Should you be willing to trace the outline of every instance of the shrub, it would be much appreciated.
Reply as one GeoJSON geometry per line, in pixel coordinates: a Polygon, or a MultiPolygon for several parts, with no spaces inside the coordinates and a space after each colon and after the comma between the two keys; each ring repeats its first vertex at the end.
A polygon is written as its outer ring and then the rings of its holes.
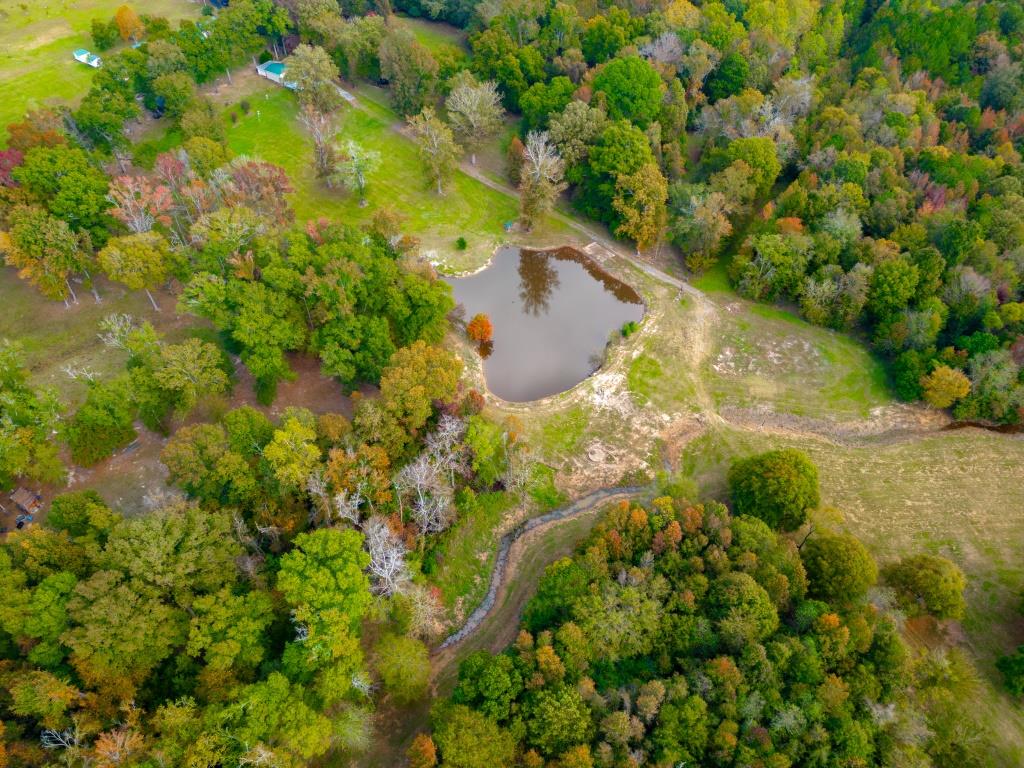
{"type": "Polygon", "coordinates": [[[457,250],[463,251],[467,249],[468,245],[466,238],[461,236],[456,239],[456,246],[457,250]]]}
{"type": "Polygon", "coordinates": [[[640,327],[636,321],[629,321],[624,323],[620,330],[622,337],[627,338],[637,331],[640,327]]]}

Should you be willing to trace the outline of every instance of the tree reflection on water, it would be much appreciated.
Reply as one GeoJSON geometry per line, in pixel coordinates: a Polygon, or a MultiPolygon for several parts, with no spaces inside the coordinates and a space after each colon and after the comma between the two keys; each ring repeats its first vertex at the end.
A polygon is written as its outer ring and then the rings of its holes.
{"type": "Polygon", "coordinates": [[[560,283],[557,269],[551,262],[549,254],[545,252],[523,250],[520,254],[518,269],[520,280],[519,295],[525,312],[537,316],[548,311],[551,296],[560,283]]]}

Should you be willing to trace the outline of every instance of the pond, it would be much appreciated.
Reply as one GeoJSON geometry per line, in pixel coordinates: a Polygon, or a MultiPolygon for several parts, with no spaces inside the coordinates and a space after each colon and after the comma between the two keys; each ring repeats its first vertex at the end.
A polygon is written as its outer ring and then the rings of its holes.
{"type": "Polygon", "coordinates": [[[611,335],[629,321],[640,322],[644,308],[640,297],[632,288],[611,276],[586,256],[569,247],[545,252],[506,247],[498,250],[489,266],[474,275],[446,280],[453,288],[455,300],[465,307],[467,320],[478,313],[488,314],[494,327],[493,343],[481,346],[485,379],[491,392],[506,401],[526,402],[564,391],[591,375],[600,365],[603,351],[611,335]]]}

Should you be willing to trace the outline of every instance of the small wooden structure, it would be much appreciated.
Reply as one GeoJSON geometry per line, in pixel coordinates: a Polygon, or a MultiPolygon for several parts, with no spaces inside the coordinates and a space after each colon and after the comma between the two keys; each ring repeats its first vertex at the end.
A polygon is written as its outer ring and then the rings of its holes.
{"type": "Polygon", "coordinates": [[[26,514],[34,515],[40,511],[42,505],[41,497],[21,487],[11,493],[10,498],[19,509],[26,514]]]}

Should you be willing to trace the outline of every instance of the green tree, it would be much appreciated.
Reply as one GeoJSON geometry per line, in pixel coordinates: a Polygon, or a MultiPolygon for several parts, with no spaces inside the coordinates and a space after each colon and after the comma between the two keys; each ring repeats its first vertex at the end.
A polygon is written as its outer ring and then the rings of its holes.
{"type": "Polygon", "coordinates": [[[93,43],[96,49],[102,52],[111,48],[116,42],[119,36],[119,31],[117,27],[116,22],[112,19],[105,21],[99,18],[94,18],[91,22],[90,30],[93,43]]]}
{"type": "Polygon", "coordinates": [[[535,83],[523,93],[519,100],[519,106],[524,122],[524,127],[528,130],[540,130],[547,127],[549,119],[552,115],[562,112],[572,100],[577,87],[569,78],[562,76],[556,76],[548,83],[535,83]]]}
{"type": "Polygon", "coordinates": [[[750,68],[747,58],[738,52],[732,52],[724,57],[705,82],[704,89],[710,102],[714,103],[718,101],[740,93],[744,87],[749,76],[750,68]]]}
{"type": "Polygon", "coordinates": [[[300,104],[310,104],[321,113],[328,113],[337,107],[341,100],[338,89],[339,73],[336,63],[323,48],[302,43],[285,59],[287,80],[297,85],[297,96],[300,104]]]}
{"type": "MultiPolygon", "coordinates": [[[[182,427],[175,432],[161,452],[161,460],[168,469],[170,479],[191,497],[212,505],[239,505],[247,507],[261,496],[260,479],[244,454],[232,446],[230,438],[221,425],[197,424],[182,427]]],[[[252,442],[255,451],[262,451],[261,442],[252,442]]]]}
{"type": "Polygon", "coordinates": [[[171,248],[165,237],[156,232],[151,231],[112,238],[97,256],[98,263],[111,280],[122,283],[132,290],[144,290],[154,309],[160,311],[159,307],[150,291],[168,280],[171,258],[171,248]]]}
{"type": "Polygon", "coordinates": [[[951,561],[941,556],[926,554],[921,554],[903,558],[897,563],[887,566],[883,571],[884,579],[896,592],[905,608],[914,614],[927,613],[940,619],[959,619],[964,617],[966,606],[963,593],[966,587],[966,580],[962,571],[951,561]]]}
{"type": "Polygon", "coordinates": [[[616,121],[608,123],[589,151],[589,161],[583,171],[576,203],[583,212],[592,218],[617,226],[621,220],[612,205],[619,176],[627,176],[636,172],[653,160],[650,144],[645,134],[638,128],[625,121],[616,121]]]}
{"type": "Polygon", "coordinates": [[[867,308],[878,321],[884,321],[893,318],[907,306],[915,295],[919,280],[919,273],[917,267],[901,256],[883,262],[875,267],[870,280],[867,308]]]}
{"type": "Polygon", "coordinates": [[[807,570],[809,585],[809,593],[813,596],[837,605],[851,604],[861,600],[877,580],[878,571],[874,560],[862,543],[853,536],[843,534],[817,533],[807,540],[801,549],[801,558],[807,570]]]}
{"type": "Polygon", "coordinates": [[[713,581],[708,595],[709,615],[718,622],[718,627],[725,640],[734,648],[742,647],[746,643],[763,641],[779,627],[779,618],[769,595],[749,574],[734,572],[724,575],[713,581]]]}
{"type": "Polygon", "coordinates": [[[28,372],[24,364],[20,345],[0,339],[0,391],[4,392],[0,405],[0,489],[9,489],[20,476],[43,482],[58,482],[63,478],[64,470],[52,433],[59,426],[60,408],[54,392],[32,388],[28,382],[28,372]]]}
{"type": "Polygon", "coordinates": [[[279,429],[275,430],[272,440],[263,448],[263,456],[270,465],[278,482],[287,490],[299,490],[303,489],[309,476],[320,465],[321,453],[316,443],[316,430],[294,418],[285,421],[279,429]]]}
{"type": "MultiPolygon", "coordinates": [[[[101,88],[94,87],[82,100],[74,114],[75,123],[78,129],[97,147],[104,150],[123,149],[129,143],[123,131],[126,121],[139,115],[139,109],[132,96],[101,88]]],[[[104,70],[108,67],[109,60],[105,64],[104,70]]],[[[98,233],[93,229],[94,238],[98,233]]]]}
{"type": "Polygon", "coordinates": [[[70,661],[84,683],[96,687],[114,701],[128,701],[134,696],[137,688],[159,664],[171,656],[184,640],[187,624],[183,612],[164,603],[140,585],[133,584],[117,571],[101,570],[79,584],[68,604],[68,610],[73,626],[62,635],[61,642],[71,649],[70,661]]]}
{"type": "Polygon", "coordinates": [[[67,144],[50,147],[35,147],[26,153],[23,163],[12,172],[12,178],[41,200],[52,215],[65,222],[76,232],[88,231],[96,243],[104,242],[110,220],[108,214],[109,204],[107,197],[109,182],[106,175],[85,151],[67,144]]]}
{"type": "Polygon", "coordinates": [[[7,264],[18,269],[18,275],[32,284],[46,297],[55,300],[64,300],[75,295],[69,283],[69,277],[83,270],[87,262],[84,246],[89,242],[71,230],[67,223],[35,206],[18,205],[9,214],[9,232],[0,232],[0,250],[7,264]]]}
{"type": "Polygon", "coordinates": [[[757,516],[774,529],[791,532],[804,523],[808,513],[819,506],[818,470],[805,453],[792,449],[781,449],[733,461],[728,473],[729,488],[736,514],[757,516]]]}
{"type": "Polygon", "coordinates": [[[465,442],[471,453],[471,467],[481,488],[490,488],[498,481],[508,468],[508,435],[500,426],[478,415],[473,415],[468,421],[465,442]]]}
{"type": "Polygon", "coordinates": [[[155,97],[161,100],[167,115],[173,118],[181,117],[192,103],[195,97],[195,85],[191,76],[185,72],[171,72],[160,76],[152,81],[152,90],[155,97]]]}
{"type": "Polygon", "coordinates": [[[433,714],[434,739],[444,764],[453,768],[491,768],[512,763],[515,747],[515,741],[511,734],[483,715],[462,705],[452,705],[438,708],[433,714]]]}
{"type": "Polygon", "coordinates": [[[157,359],[154,363],[152,374],[154,381],[163,390],[172,394],[175,409],[182,416],[188,414],[197,404],[207,398],[223,394],[231,384],[223,368],[224,362],[220,351],[214,344],[193,338],[178,344],[162,345],[157,359]]]}
{"type": "Polygon", "coordinates": [[[381,378],[380,395],[377,400],[364,400],[357,408],[354,421],[357,431],[383,446],[392,458],[400,456],[410,442],[419,435],[434,411],[434,403],[450,402],[455,394],[461,372],[461,361],[445,349],[419,341],[395,353],[381,378]]]}
{"type": "Polygon", "coordinates": [[[438,72],[438,65],[428,49],[424,46],[407,30],[396,27],[387,34],[380,44],[379,54],[382,77],[388,81],[392,101],[397,111],[404,116],[414,115],[424,109],[432,96],[438,72]]]}
{"type": "Polygon", "coordinates": [[[660,77],[650,63],[636,55],[612,60],[600,70],[593,80],[594,94],[603,94],[608,116],[613,120],[626,119],[642,128],[657,119],[662,107],[664,86],[660,77]]]}
{"type": "Polygon", "coordinates": [[[444,183],[454,172],[461,149],[456,143],[451,129],[436,116],[432,108],[426,106],[421,113],[409,119],[408,124],[414,139],[419,148],[419,154],[427,168],[429,175],[436,185],[437,193],[442,196],[444,183]]]}
{"type": "Polygon", "coordinates": [[[675,764],[702,760],[709,738],[708,707],[704,700],[698,696],[689,696],[684,699],[669,701],[661,709],[657,724],[652,733],[651,740],[657,751],[657,760],[675,764]]]}
{"type": "Polygon", "coordinates": [[[123,572],[135,587],[147,595],[159,596],[188,610],[198,594],[215,592],[232,583],[235,576],[235,560],[241,553],[240,547],[231,540],[231,518],[227,513],[206,511],[193,504],[179,502],[143,516],[130,518],[116,527],[109,537],[99,564],[109,570],[123,572]]]}
{"type": "Polygon", "coordinates": [[[315,623],[319,615],[335,611],[344,617],[353,631],[357,628],[372,599],[368,578],[363,571],[369,563],[369,556],[363,549],[363,535],[353,530],[321,529],[311,533],[303,533],[296,537],[293,549],[282,557],[277,584],[288,604],[301,610],[311,623],[315,623]]]}
{"type": "Polygon", "coordinates": [[[64,436],[71,450],[72,459],[78,464],[90,466],[110,456],[120,448],[130,443],[136,436],[132,398],[126,377],[121,377],[108,382],[91,382],[84,402],[65,426],[64,436]]]}
{"type": "Polygon", "coordinates": [[[265,680],[243,688],[222,715],[222,721],[240,745],[265,745],[274,764],[303,765],[326,753],[331,747],[334,728],[330,719],[316,710],[306,699],[302,685],[292,683],[281,672],[272,672],[265,680]]]}
{"type": "Polygon", "coordinates": [[[187,648],[188,655],[202,658],[208,668],[220,672],[231,672],[243,679],[252,673],[263,660],[268,649],[266,633],[274,618],[273,605],[269,596],[265,592],[253,591],[238,595],[226,589],[198,597],[192,605],[194,614],[191,620],[187,648]]]}
{"type": "Polygon", "coordinates": [[[9,590],[0,606],[0,625],[17,642],[31,648],[27,654],[27,659],[36,666],[52,670],[59,670],[67,652],[61,641],[61,636],[68,626],[67,603],[78,582],[76,575],[65,570],[45,576],[34,588],[20,588],[19,581],[24,581],[24,573],[19,573],[21,580],[8,571],[11,577],[9,590]]]}
{"type": "Polygon", "coordinates": [[[36,719],[43,727],[59,730],[67,724],[66,715],[67,710],[72,708],[81,694],[73,685],[48,672],[35,670],[16,673],[7,685],[11,698],[11,712],[18,716],[36,719]]]}
{"type": "Polygon", "coordinates": [[[503,654],[496,656],[482,650],[471,653],[459,664],[458,683],[452,693],[452,702],[471,706],[493,720],[499,722],[508,719],[512,713],[513,704],[524,689],[522,674],[511,657],[503,654]]]}
{"type": "Polygon", "coordinates": [[[763,137],[734,139],[724,150],[725,165],[727,166],[739,160],[743,161],[751,169],[751,178],[759,195],[767,195],[770,191],[781,170],[775,143],[771,138],[763,137]]]}
{"type": "Polygon", "coordinates": [[[573,745],[590,740],[593,730],[589,709],[577,690],[566,685],[553,690],[546,688],[539,689],[528,701],[526,716],[527,743],[535,747],[543,754],[550,756],[558,755],[573,745]]]}
{"type": "Polygon", "coordinates": [[[406,704],[423,698],[428,690],[430,678],[430,665],[428,649],[421,641],[411,637],[386,633],[377,643],[374,649],[375,667],[382,680],[385,690],[400,704],[406,704]]]}
{"type": "Polygon", "coordinates": [[[1005,687],[1011,694],[1018,697],[1024,695],[1024,646],[1018,646],[1017,650],[1012,654],[1000,657],[996,662],[996,666],[1003,677],[1005,687]]]}

